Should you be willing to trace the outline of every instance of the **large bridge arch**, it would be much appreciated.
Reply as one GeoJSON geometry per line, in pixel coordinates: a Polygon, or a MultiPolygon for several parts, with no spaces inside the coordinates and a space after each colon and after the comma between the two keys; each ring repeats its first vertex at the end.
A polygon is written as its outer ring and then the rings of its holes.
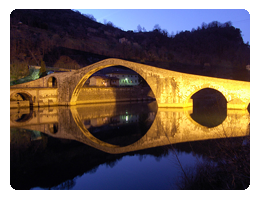
{"type": "Polygon", "coordinates": [[[155,67],[150,67],[150,65],[148,70],[147,71],[147,66],[142,64],[126,61],[119,59],[107,59],[91,65],[81,69],[80,71],[81,77],[74,90],[71,96],[70,103],[70,105],[74,105],[76,104],[80,89],[81,89],[88,78],[96,72],[102,69],[114,66],[122,66],[132,70],[139,74],[147,83],[151,89],[154,94],[156,99],[156,88],[155,84],[152,79],[147,78],[147,75],[151,75],[152,71],[156,71],[155,67]]]}

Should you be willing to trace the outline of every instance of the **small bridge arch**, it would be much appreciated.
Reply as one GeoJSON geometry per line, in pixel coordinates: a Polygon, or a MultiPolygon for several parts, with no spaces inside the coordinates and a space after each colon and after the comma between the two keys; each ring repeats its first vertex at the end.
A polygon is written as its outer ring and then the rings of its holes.
{"type": "Polygon", "coordinates": [[[241,81],[225,79],[212,77],[202,76],[198,75],[186,74],[183,73],[183,75],[181,79],[177,76],[177,82],[181,83],[181,87],[180,96],[182,100],[186,103],[190,101],[191,97],[199,91],[207,88],[215,90],[221,93],[225,99],[227,103],[227,109],[247,109],[248,105],[250,102],[250,82],[241,81]]]}
{"type": "Polygon", "coordinates": [[[186,102],[188,102],[194,94],[195,94],[203,90],[204,89],[211,89],[216,91],[220,93],[225,99],[227,103],[228,101],[227,102],[228,97],[225,91],[224,89],[223,91],[223,87],[218,86],[220,85],[215,85],[208,83],[205,84],[199,85],[192,90],[194,91],[191,91],[191,92],[188,96],[186,100],[186,102]]]}
{"type": "Polygon", "coordinates": [[[58,87],[57,80],[58,79],[54,76],[50,76],[48,79],[47,83],[47,87],[58,87]]]}
{"type": "Polygon", "coordinates": [[[29,103],[29,107],[32,107],[33,105],[33,98],[31,94],[25,91],[16,91],[10,94],[10,102],[15,102],[21,106],[24,107],[25,105],[24,103],[28,102],[29,103]]]}

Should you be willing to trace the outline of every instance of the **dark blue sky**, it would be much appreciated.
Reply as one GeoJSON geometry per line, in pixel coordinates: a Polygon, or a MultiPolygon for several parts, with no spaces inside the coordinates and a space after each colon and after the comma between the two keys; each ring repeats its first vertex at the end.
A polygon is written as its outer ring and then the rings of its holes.
{"type": "Polygon", "coordinates": [[[190,31],[194,28],[197,29],[197,27],[202,25],[203,22],[208,23],[207,24],[213,21],[217,21],[223,23],[231,21],[233,26],[240,29],[243,32],[241,33],[245,43],[248,42],[250,43],[250,15],[248,11],[244,9],[76,9],[85,14],[89,14],[93,15],[95,19],[99,22],[104,23],[104,20],[112,22],[115,26],[120,28],[125,31],[130,30],[136,31],[138,25],[145,28],[147,32],[148,31],[152,31],[155,25],[158,24],[162,29],[166,29],[171,36],[172,33],[176,34],[178,32],[187,30],[190,31]]]}

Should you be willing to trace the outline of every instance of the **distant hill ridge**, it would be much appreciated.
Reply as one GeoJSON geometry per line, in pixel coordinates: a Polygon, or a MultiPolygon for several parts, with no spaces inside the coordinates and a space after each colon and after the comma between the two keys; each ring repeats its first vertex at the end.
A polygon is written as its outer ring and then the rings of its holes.
{"type": "Polygon", "coordinates": [[[81,13],[71,10],[56,10],[52,9],[32,10],[21,10],[13,10],[10,16],[11,38],[10,60],[11,68],[11,75],[16,76],[27,73],[25,66],[32,65],[39,65],[42,59],[49,66],[73,69],[77,69],[109,57],[119,58],[155,66],[172,70],[190,73],[249,81],[249,72],[245,67],[250,64],[250,45],[244,44],[240,30],[232,26],[230,22],[222,24],[218,22],[214,22],[207,24],[203,23],[200,27],[191,31],[182,31],[174,36],[169,34],[158,26],[152,32],[143,32],[123,31],[114,26],[112,22],[108,22],[106,25],[96,22],[93,16],[89,15],[82,15],[81,13]]]}

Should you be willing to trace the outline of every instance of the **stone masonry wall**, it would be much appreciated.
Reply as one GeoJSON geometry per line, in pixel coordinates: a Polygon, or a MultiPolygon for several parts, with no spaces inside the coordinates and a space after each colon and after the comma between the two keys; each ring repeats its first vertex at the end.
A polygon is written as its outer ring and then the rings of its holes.
{"type": "Polygon", "coordinates": [[[150,100],[154,98],[154,96],[151,91],[152,90],[148,87],[107,87],[101,88],[103,87],[89,87],[85,88],[81,88],[78,98],[77,104],[92,103],[110,102],[123,101],[127,101],[146,100],[150,100]]]}

